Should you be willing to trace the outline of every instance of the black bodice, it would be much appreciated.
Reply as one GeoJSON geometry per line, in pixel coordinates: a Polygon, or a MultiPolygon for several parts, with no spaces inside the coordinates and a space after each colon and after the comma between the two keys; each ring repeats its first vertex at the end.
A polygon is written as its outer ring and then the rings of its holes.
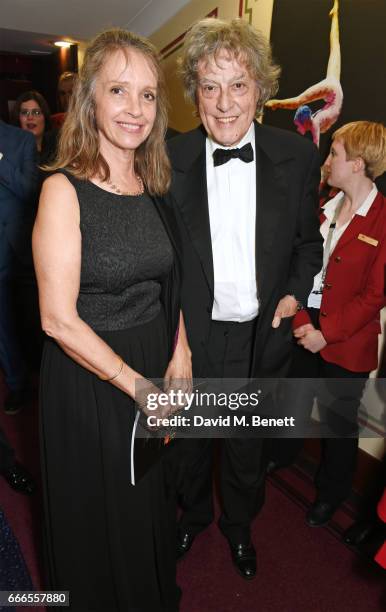
{"type": "Polygon", "coordinates": [[[77,305],[79,316],[95,330],[115,330],[124,329],[148,322],[158,314],[161,306],[160,300],[161,284],[170,271],[173,263],[173,250],[162,222],[151,198],[146,193],[140,196],[124,196],[108,192],[89,181],[80,180],[65,172],[76,190],[80,208],[80,227],[82,239],[82,255],[80,289],[77,305]]]}

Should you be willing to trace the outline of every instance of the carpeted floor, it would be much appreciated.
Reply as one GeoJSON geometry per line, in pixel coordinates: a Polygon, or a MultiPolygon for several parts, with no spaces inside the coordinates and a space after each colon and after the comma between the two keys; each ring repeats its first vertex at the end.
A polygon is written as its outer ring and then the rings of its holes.
{"type": "MultiPolygon", "coordinates": [[[[352,511],[348,505],[338,512],[334,521],[328,528],[309,529],[304,520],[305,508],[313,496],[313,487],[307,470],[301,462],[299,466],[278,472],[268,480],[265,506],[254,524],[253,537],[258,556],[258,574],[255,580],[248,582],[239,577],[233,568],[227,544],[215,524],[198,536],[188,556],[180,562],[178,569],[178,581],[183,591],[181,612],[368,612],[380,612],[386,610],[385,573],[369,562],[361,560],[358,555],[343,544],[340,536],[342,531],[352,521],[352,511]]],[[[36,589],[42,586],[41,531],[41,514],[40,491],[31,499],[12,491],[0,477],[0,504],[19,542],[36,589]]],[[[0,422],[18,453],[18,457],[30,470],[35,478],[39,480],[37,421],[36,402],[14,417],[9,417],[0,412],[0,422]]]]}
{"type": "Polygon", "coordinates": [[[215,525],[199,536],[187,558],[181,561],[178,574],[178,581],[183,591],[181,612],[255,612],[360,612],[385,610],[386,598],[384,591],[385,577],[381,571],[360,560],[356,554],[344,545],[335,529],[311,529],[304,522],[304,507],[286,494],[278,476],[269,480],[267,488],[266,503],[254,526],[253,537],[258,557],[258,577],[253,581],[247,582],[236,574],[231,563],[227,545],[215,525]]]}
{"type": "MultiPolygon", "coordinates": [[[[43,574],[43,564],[41,556],[41,497],[38,440],[38,418],[37,401],[27,406],[18,414],[12,417],[6,415],[0,409],[0,424],[12,446],[16,451],[18,460],[22,462],[29,470],[38,484],[38,492],[31,497],[23,495],[12,490],[1,476],[0,479],[0,504],[9,524],[19,543],[33,583],[36,590],[43,590],[42,578],[43,574]]],[[[43,612],[44,608],[37,607],[31,608],[17,607],[17,611],[32,610],[43,612]]],[[[4,392],[4,388],[0,380],[0,407],[4,392]]]]}

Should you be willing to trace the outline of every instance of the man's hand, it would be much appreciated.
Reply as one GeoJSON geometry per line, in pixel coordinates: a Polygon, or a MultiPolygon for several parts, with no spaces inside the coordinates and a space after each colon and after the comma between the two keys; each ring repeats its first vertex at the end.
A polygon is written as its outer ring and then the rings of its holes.
{"type": "Polygon", "coordinates": [[[297,310],[298,303],[295,297],[291,295],[287,295],[279,301],[276,309],[272,323],[272,328],[278,328],[280,324],[282,318],[292,317],[296,314],[297,310]]]}
{"type": "Polygon", "coordinates": [[[316,353],[323,349],[327,344],[327,343],[321,331],[320,330],[312,329],[305,335],[299,339],[298,344],[313,353],[316,353]]]}

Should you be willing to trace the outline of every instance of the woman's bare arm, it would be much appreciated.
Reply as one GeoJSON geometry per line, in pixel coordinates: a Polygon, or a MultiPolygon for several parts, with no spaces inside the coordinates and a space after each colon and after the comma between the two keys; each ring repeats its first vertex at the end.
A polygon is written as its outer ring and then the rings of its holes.
{"type": "MultiPolygon", "coordinates": [[[[108,378],[113,377],[120,369],[121,359],[79,316],[76,308],[80,284],[81,254],[81,242],[79,205],[75,190],[66,177],[61,174],[55,174],[47,179],[44,183],[40,199],[38,212],[33,232],[33,254],[39,290],[39,299],[42,327],[46,334],[55,339],[61,348],[75,361],[85,368],[101,377],[108,378]]],[[[143,377],[124,363],[121,373],[111,382],[131,397],[135,397],[135,380],[143,377]]]]}
{"type": "Polygon", "coordinates": [[[184,391],[190,391],[192,386],[192,364],[191,353],[187,337],[185,325],[182,311],[180,311],[179,325],[177,342],[174,351],[171,361],[170,361],[164,377],[165,390],[173,387],[173,384],[184,391]]]}

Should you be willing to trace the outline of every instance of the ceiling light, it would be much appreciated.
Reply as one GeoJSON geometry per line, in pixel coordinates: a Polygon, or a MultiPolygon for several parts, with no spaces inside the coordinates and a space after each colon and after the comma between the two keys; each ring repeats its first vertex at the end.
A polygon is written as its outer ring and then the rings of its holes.
{"type": "Polygon", "coordinates": [[[67,41],[55,41],[54,44],[56,46],[64,48],[68,48],[73,44],[67,41]]]}

